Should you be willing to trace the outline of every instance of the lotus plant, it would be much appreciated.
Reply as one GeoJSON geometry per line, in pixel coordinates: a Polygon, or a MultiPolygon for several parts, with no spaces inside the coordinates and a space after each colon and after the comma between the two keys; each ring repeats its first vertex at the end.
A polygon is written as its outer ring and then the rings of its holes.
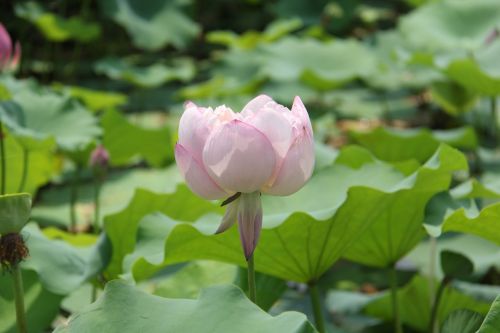
{"type": "Polygon", "coordinates": [[[17,42],[13,45],[12,41],[9,34],[1,22],[0,24],[0,71],[11,70],[16,69],[20,61],[21,55],[21,47],[19,42],[17,42]]]}
{"type": "Polygon", "coordinates": [[[306,109],[300,98],[296,96],[291,110],[277,103],[270,96],[260,95],[252,100],[238,113],[223,105],[213,109],[209,107],[200,107],[192,102],[187,102],[179,126],[179,137],[175,149],[176,162],[190,189],[201,197],[208,199],[225,199],[223,204],[228,206],[217,233],[225,231],[237,221],[243,250],[249,269],[249,290],[250,298],[255,301],[255,288],[253,278],[253,253],[258,242],[262,223],[261,194],[284,196],[289,195],[299,190],[311,176],[314,165],[314,147],[311,123],[306,109]]]}

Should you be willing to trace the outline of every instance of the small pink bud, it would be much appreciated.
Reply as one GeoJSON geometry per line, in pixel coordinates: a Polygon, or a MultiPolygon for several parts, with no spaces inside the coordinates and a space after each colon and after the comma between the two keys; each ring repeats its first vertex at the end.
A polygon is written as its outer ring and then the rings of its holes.
{"type": "Polygon", "coordinates": [[[21,47],[19,43],[20,42],[16,42],[14,47],[10,36],[5,28],[1,22],[0,24],[0,71],[5,70],[15,70],[20,62],[21,52],[21,47]]]}
{"type": "Polygon", "coordinates": [[[109,164],[109,153],[103,145],[98,145],[92,152],[90,156],[90,166],[93,168],[97,169],[106,170],[109,164]]]}

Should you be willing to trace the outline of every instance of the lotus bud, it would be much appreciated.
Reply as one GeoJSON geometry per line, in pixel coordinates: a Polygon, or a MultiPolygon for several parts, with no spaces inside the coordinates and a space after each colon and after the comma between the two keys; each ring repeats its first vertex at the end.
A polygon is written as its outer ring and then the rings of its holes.
{"type": "Polygon", "coordinates": [[[210,200],[217,199],[226,199],[227,211],[217,232],[222,232],[231,227],[237,219],[243,248],[247,260],[251,257],[258,241],[262,222],[261,194],[267,194],[281,196],[289,195],[299,190],[311,176],[314,166],[314,147],[312,127],[306,108],[299,97],[295,97],[291,110],[277,103],[270,96],[260,95],[249,102],[240,113],[236,113],[224,105],[213,108],[199,107],[191,102],[187,102],[179,124],[179,138],[175,148],[176,162],[190,189],[200,196],[210,200]]]}

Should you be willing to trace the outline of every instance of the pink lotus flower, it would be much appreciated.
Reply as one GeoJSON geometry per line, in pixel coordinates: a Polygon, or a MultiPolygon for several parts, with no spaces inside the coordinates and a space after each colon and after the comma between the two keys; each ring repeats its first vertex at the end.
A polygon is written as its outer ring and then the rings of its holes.
{"type": "Polygon", "coordinates": [[[175,149],[175,153],[177,164],[191,190],[200,196],[209,199],[230,198],[224,202],[228,207],[218,232],[228,229],[237,219],[242,243],[247,260],[251,257],[258,240],[262,223],[261,193],[282,196],[291,194],[299,190],[311,176],[314,165],[314,146],[311,125],[307,111],[300,98],[296,96],[291,110],[278,104],[267,95],[260,95],[248,103],[239,114],[224,106],[220,106],[215,109],[200,107],[191,102],[187,102],[179,126],[179,139],[175,149]]]}
{"type": "Polygon", "coordinates": [[[21,55],[21,47],[19,43],[20,42],[16,42],[13,51],[13,45],[10,37],[7,31],[4,26],[0,22],[0,71],[5,70],[12,70],[16,69],[19,63],[21,55]]]}

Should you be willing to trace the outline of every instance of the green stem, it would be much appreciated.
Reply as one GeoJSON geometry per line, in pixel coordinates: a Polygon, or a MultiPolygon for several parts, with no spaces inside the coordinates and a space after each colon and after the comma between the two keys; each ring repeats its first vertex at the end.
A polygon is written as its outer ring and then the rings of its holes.
{"type": "Polygon", "coordinates": [[[248,287],[249,297],[252,302],[256,304],[257,299],[256,294],[255,272],[254,265],[254,257],[253,255],[248,259],[247,263],[248,279],[248,287]]]}
{"type": "Polygon", "coordinates": [[[429,332],[436,333],[439,331],[438,328],[437,316],[438,314],[440,302],[442,295],[448,282],[449,281],[445,278],[444,277],[440,284],[435,297],[432,308],[431,313],[431,319],[429,323],[429,332]]]}
{"type": "Polygon", "coordinates": [[[27,149],[23,147],[23,157],[22,176],[18,190],[19,193],[23,192],[25,185],[28,173],[29,158],[29,154],[27,149]]]}
{"type": "Polygon", "coordinates": [[[99,222],[100,214],[100,202],[101,182],[97,179],[95,179],[94,182],[94,233],[99,235],[100,231],[100,220],[99,222]]]}
{"type": "Polygon", "coordinates": [[[81,169],[80,165],[77,165],[75,170],[74,172],[73,179],[71,187],[70,200],[70,226],[71,232],[76,232],[77,217],[76,216],[76,203],[78,199],[78,189],[80,178],[80,173],[81,169]]]}
{"type": "Polygon", "coordinates": [[[429,249],[430,247],[429,256],[430,254],[429,263],[429,299],[431,303],[430,305],[432,306],[433,299],[435,298],[435,291],[436,271],[437,245],[437,238],[431,236],[429,240],[429,249]]]}
{"type": "Polygon", "coordinates": [[[313,311],[316,327],[319,333],[325,333],[325,325],[321,304],[321,300],[318,288],[316,284],[314,283],[310,283],[309,286],[309,292],[311,300],[313,311]]]}
{"type": "Polygon", "coordinates": [[[397,333],[403,333],[403,330],[399,313],[398,299],[397,294],[398,287],[397,272],[395,265],[390,266],[390,274],[391,294],[392,306],[394,322],[394,332],[397,333]]]}
{"type": "Polygon", "coordinates": [[[24,298],[22,275],[19,265],[12,266],[12,272],[14,292],[16,313],[16,317],[18,330],[18,333],[27,333],[27,325],[25,313],[24,298]]]}
{"type": "Polygon", "coordinates": [[[97,298],[98,288],[94,285],[92,286],[91,303],[94,303],[95,302],[97,298]]]}
{"type": "Polygon", "coordinates": [[[0,120],[0,153],[1,173],[0,177],[1,179],[1,185],[0,192],[3,196],[6,192],[6,167],[5,148],[4,143],[5,139],[5,135],[3,129],[3,124],[0,120]]]}
{"type": "MultiPolygon", "coordinates": [[[[100,225],[99,221],[100,211],[100,196],[101,184],[100,180],[96,177],[94,180],[94,224],[93,228],[94,234],[99,235],[100,231],[100,225]]],[[[92,287],[91,301],[92,303],[96,301],[98,292],[98,287],[94,284],[92,287]]]]}
{"type": "Polygon", "coordinates": [[[499,133],[498,125],[497,106],[496,99],[495,97],[491,97],[490,101],[491,105],[491,109],[492,125],[493,126],[492,131],[494,142],[495,147],[497,147],[500,138],[499,133]]]}

